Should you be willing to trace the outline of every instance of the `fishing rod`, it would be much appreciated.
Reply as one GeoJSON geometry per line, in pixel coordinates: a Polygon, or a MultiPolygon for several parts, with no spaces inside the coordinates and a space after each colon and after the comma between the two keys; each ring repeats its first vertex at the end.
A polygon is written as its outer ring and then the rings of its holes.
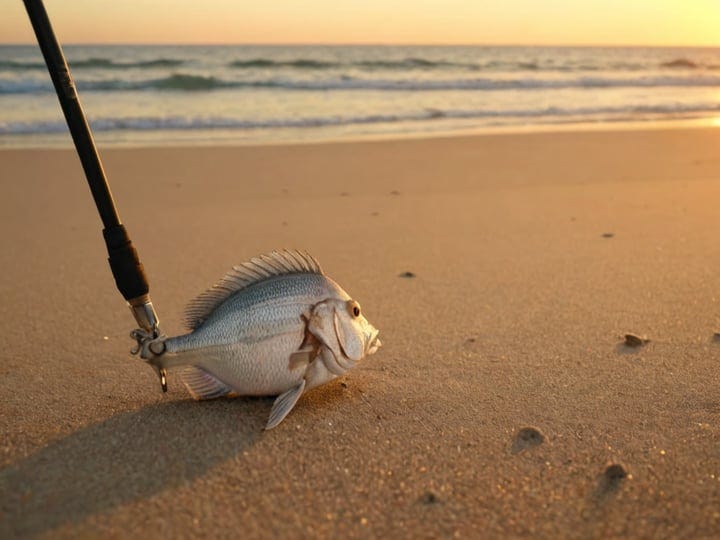
{"type": "Polygon", "coordinates": [[[150,298],[148,281],[138,254],[125,227],[121,221],[89,126],[83,111],[68,64],[54,33],[42,0],[23,0],[26,9],[51,78],[91,192],[104,227],[103,234],[108,253],[108,261],[118,289],[125,299],[139,327],[130,334],[137,342],[137,346],[131,353],[141,355],[157,371],[163,392],[167,392],[167,378],[165,370],[155,365],[151,360],[164,352],[163,337],[160,332],[158,318],[150,298]]]}

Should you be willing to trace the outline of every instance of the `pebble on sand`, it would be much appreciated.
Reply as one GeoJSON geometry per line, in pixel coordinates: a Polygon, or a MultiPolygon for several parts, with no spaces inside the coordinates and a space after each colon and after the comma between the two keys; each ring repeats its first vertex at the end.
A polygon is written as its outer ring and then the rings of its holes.
{"type": "Polygon", "coordinates": [[[627,479],[631,479],[632,477],[625,466],[619,463],[609,463],[599,476],[595,495],[601,500],[607,496],[617,492],[623,482],[627,479]]]}
{"type": "Polygon", "coordinates": [[[641,336],[632,333],[628,333],[623,336],[625,346],[631,347],[638,347],[643,346],[650,341],[647,337],[641,336]]]}
{"type": "Polygon", "coordinates": [[[438,497],[437,497],[433,492],[429,491],[425,493],[419,498],[419,502],[426,505],[430,505],[438,503],[439,501],[438,497]]]}
{"type": "Polygon", "coordinates": [[[399,274],[399,277],[408,278],[412,278],[416,277],[416,273],[415,275],[414,273],[409,271],[406,271],[399,274]]]}
{"type": "Polygon", "coordinates": [[[612,238],[616,235],[615,234],[610,232],[605,232],[607,233],[603,233],[602,236],[604,238],[612,238]]]}
{"type": "Polygon", "coordinates": [[[515,436],[512,448],[512,453],[518,453],[524,450],[541,445],[546,441],[546,437],[537,427],[528,426],[520,429],[515,436]]]}
{"type": "Polygon", "coordinates": [[[628,477],[629,476],[626,468],[621,464],[617,463],[613,463],[606,466],[603,475],[606,480],[612,482],[618,482],[628,477]]]}

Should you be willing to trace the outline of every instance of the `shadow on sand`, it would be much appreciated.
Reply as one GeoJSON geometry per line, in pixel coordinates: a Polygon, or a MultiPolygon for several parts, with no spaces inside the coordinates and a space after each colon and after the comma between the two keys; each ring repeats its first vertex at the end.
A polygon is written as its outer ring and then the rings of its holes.
{"type": "Polygon", "coordinates": [[[188,483],[251,446],[261,434],[269,406],[269,400],[253,398],[202,402],[182,401],[149,406],[137,411],[120,414],[101,423],[89,426],[51,443],[31,456],[0,471],[0,537],[5,538],[40,534],[68,522],[76,522],[96,513],[188,483]]]}

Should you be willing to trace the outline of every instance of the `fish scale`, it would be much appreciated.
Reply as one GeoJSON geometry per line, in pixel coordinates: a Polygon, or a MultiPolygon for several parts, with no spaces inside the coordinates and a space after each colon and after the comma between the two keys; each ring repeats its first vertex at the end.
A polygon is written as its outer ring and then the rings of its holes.
{"type": "MultiPolygon", "coordinates": [[[[169,339],[166,343],[169,351],[177,352],[214,345],[231,344],[239,340],[252,339],[254,335],[258,339],[302,325],[301,315],[320,298],[329,297],[343,298],[338,286],[324,275],[310,274],[291,274],[268,279],[252,285],[231,296],[213,312],[200,328],[188,334],[169,339]]],[[[345,293],[344,299],[350,299],[345,293]]]]}

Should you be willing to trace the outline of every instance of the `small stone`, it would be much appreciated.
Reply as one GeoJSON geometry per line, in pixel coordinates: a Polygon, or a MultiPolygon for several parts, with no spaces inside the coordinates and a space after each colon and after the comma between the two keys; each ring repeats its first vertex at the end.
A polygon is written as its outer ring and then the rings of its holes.
{"type": "Polygon", "coordinates": [[[605,468],[603,472],[599,475],[598,482],[595,492],[596,498],[600,501],[614,494],[618,491],[621,484],[624,480],[632,478],[624,465],[617,463],[610,463],[605,468]]]}
{"type": "Polygon", "coordinates": [[[517,433],[513,442],[512,453],[516,454],[527,449],[541,445],[546,439],[545,435],[536,427],[528,426],[520,429],[517,433]]]}
{"type": "Polygon", "coordinates": [[[604,471],[603,475],[606,481],[610,482],[615,484],[628,477],[628,473],[625,467],[621,464],[615,463],[607,466],[604,471]]]}
{"type": "Polygon", "coordinates": [[[425,493],[419,498],[419,502],[426,505],[430,505],[438,503],[439,501],[438,497],[432,492],[429,491],[425,493]]]}
{"type": "Polygon", "coordinates": [[[340,196],[345,197],[351,196],[350,195],[350,193],[345,191],[340,193],[340,196]]]}
{"type": "Polygon", "coordinates": [[[109,340],[109,337],[108,336],[103,336],[103,340],[107,340],[105,341],[109,340]]]}
{"type": "Polygon", "coordinates": [[[616,235],[615,234],[610,232],[605,232],[607,233],[603,233],[602,236],[604,238],[612,238],[616,235]]]}
{"type": "Polygon", "coordinates": [[[396,195],[394,196],[400,195],[400,191],[396,190],[392,190],[390,193],[392,195],[396,195]]]}
{"type": "Polygon", "coordinates": [[[624,344],[629,347],[639,347],[644,345],[650,341],[649,339],[643,336],[639,336],[631,333],[624,334],[624,344]]]}
{"type": "Polygon", "coordinates": [[[348,388],[348,384],[345,382],[343,381],[340,383],[341,387],[346,388],[348,388]]]}
{"type": "Polygon", "coordinates": [[[399,277],[406,278],[412,278],[416,277],[416,273],[415,275],[414,273],[409,271],[406,271],[399,274],[399,277]]]}
{"type": "Polygon", "coordinates": [[[716,332],[714,332],[713,337],[714,341],[720,342],[720,331],[716,332]]]}

